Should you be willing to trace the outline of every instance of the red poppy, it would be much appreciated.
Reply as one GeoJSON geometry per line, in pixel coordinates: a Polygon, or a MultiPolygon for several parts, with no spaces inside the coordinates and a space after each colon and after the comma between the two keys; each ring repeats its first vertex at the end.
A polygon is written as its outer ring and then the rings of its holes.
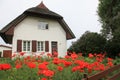
{"type": "Polygon", "coordinates": [[[89,58],[93,58],[95,56],[91,53],[89,53],[89,58]]]}
{"type": "Polygon", "coordinates": [[[63,67],[59,66],[57,67],[58,71],[62,71],[63,69],[63,67]]]}
{"type": "Polygon", "coordinates": [[[114,59],[110,58],[107,58],[108,62],[112,61],[114,59]]]}
{"type": "Polygon", "coordinates": [[[65,67],[67,67],[73,64],[71,63],[73,62],[68,61],[64,61],[63,63],[65,67]]]}
{"type": "Polygon", "coordinates": [[[80,69],[80,66],[76,66],[72,68],[72,72],[75,72],[80,69]]]}
{"type": "Polygon", "coordinates": [[[18,64],[15,66],[17,70],[18,69],[19,69],[23,66],[20,64],[18,64]]]}
{"type": "Polygon", "coordinates": [[[36,66],[36,64],[32,62],[30,62],[26,65],[30,68],[35,68],[36,66]]]}
{"type": "Polygon", "coordinates": [[[58,57],[58,54],[55,50],[53,53],[53,57],[58,57]]]}
{"type": "Polygon", "coordinates": [[[71,57],[73,60],[77,58],[79,56],[75,53],[74,53],[70,55],[72,56],[71,57]]]}
{"type": "Polygon", "coordinates": [[[45,61],[41,64],[49,65],[48,64],[50,63],[45,61]]]}
{"type": "Polygon", "coordinates": [[[100,71],[104,71],[105,70],[105,66],[103,64],[99,65],[99,67],[100,71]]]}
{"type": "Polygon", "coordinates": [[[48,65],[46,65],[42,63],[43,64],[39,64],[38,67],[40,70],[47,70],[48,69],[47,66],[48,65]]]}
{"type": "Polygon", "coordinates": [[[46,78],[42,78],[41,80],[48,80],[46,78]]]}
{"type": "Polygon", "coordinates": [[[44,70],[43,72],[44,76],[48,77],[52,77],[54,75],[54,71],[50,70],[44,70]]]}
{"type": "Polygon", "coordinates": [[[53,59],[53,63],[57,65],[61,63],[60,62],[59,58],[54,57],[56,58],[53,59]]]}
{"type": "Polygon", "coordinates": [[[9,64],[1,64],[2,68],[0,69],[5,70],[7,70],[11,68],[11,65],[9,64]]]}
{"type": "Polygon", "coordinates": [[[112,67],[113,65],[113,63],[111,62],[109,62],[107,63],[109,67],[112,67]]]}
{"type": "Polygon", "coordinates": [[[68,59],[71,57],[68,55],[66,55],[65,58],[68,59]]]}

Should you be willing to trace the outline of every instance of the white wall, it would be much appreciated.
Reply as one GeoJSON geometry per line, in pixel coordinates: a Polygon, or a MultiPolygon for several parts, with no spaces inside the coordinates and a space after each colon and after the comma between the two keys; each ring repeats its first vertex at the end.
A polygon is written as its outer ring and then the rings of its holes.
{"type": "Polygon", "coordinates": [[[1,57],[3,57],[3,50],[11,50],[11,48],[4,47],[0,46],[0,52],[2,52],[1,57]]]}
{"type": "Polygon", "coordinates": [[[49,51],[51,54],[51,41],[58,41],[58,50],[59,56],[63,56],[62,57],[66,54],[67,48],[66,34],[64,30],[58,22],[54,20],[48,19],[39,18],[35,17],[28,17],[25,19],[15,27],[14,31],[13,44],[13,53],[17,51],[16,48],[17,50],[16,46],[17,48],[17,44],[16,44],[18,39],[25,40],[29,40],[33,41],[31,40],[45,41],[49,41],[49,51]],[[49,28],[48,30],[44,30],[38,29],[38,25],[40,21],[43,21],[48,22],[49,28]]]}

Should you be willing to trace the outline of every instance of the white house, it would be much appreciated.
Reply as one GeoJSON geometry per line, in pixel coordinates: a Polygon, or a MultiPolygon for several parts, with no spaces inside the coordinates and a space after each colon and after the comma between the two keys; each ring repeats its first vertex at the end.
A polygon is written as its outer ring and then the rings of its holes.
{"type": "Polygon", "coordinates": [[[53,51],[57,51],[58,52],[58,56],[64,56],[67,50],[67,40],[75,38],[75,36],[69,27],[64,20],[62,16],[50,10],[41,2],[38,6],[30,8],[25,11],[19,16],[11,22],[0,31],[0,34],[3,40],[7,43],[12,44],[12,53],[17,52],[25,52],[29,54],[33,53],[38,54],[42,52],[46,52],[53,53],[53,51]]]}
{"type": "Polygon", "coordinates": [[[4,45],[0,45],[0,57],[4,57],[3,52],[8,50],[12,50],[12,47],[4,45]]]}

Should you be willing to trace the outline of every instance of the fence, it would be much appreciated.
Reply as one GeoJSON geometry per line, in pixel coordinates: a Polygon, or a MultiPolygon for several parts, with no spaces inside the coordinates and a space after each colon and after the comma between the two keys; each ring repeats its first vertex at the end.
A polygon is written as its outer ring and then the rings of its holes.
{"type": "Polygon", "coordinates": [[[120,80],[120,79],[117,78],[120,78],[120,64],[115,66],[114,66],[104,71],[98,73],[92,76],[88,76],[87,74],[84,74],[84,79],[81,80],[120,80]]]}

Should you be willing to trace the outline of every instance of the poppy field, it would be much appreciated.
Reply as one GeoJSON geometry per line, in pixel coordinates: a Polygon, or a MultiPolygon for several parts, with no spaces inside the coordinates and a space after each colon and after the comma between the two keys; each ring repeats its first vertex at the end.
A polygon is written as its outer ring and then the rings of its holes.
{"type": "Polygon", "coordinates": [[[81,80],[83,78],[83,74],[85,73],[89,75],[92,75],[97,73],[101,71],[103,71],[113,66],[114,66],[114,62],[115,60],[111,58],[106,57],[105,54],[93,54],[91,53],[87,56],[89,57],[84,57],[83,58],[82,53],[76,54],[77,53],[73,53],[69,56],[67,55],[63,58],[54,57],[49,53],[48,52],[46,57],[42,57],[42,54],[40,55],[29,56],[23,57],[25,53],[22,52],[19,54],[11,56],[16,58],[12,59],[14,60],[8,59],[0,59],[0,80],[81,80]]]}

